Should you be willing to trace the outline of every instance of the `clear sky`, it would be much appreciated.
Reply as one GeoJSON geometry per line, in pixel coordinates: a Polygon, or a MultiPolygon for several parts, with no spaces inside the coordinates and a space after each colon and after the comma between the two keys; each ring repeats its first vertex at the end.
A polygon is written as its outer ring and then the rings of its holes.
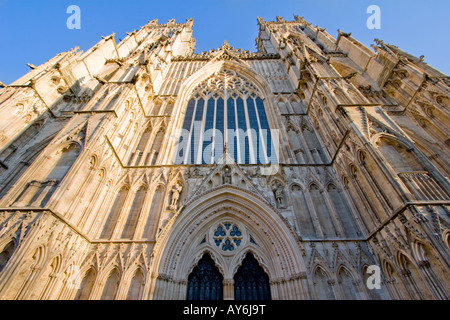
{"type": "Polygon", "coordinates": [[[416,56],[424,55],[427,63],[446,74],[450,75],[450,0],[340,0],[199,0],[165,0],[122,0],[0,0],[0,81],[9,84],[30,70],[26,63],[38,65],[48,60],[57,54],[78,46],[84,52],[99,41],[101,37],[115,32],[117,41],[130,32],[146,24],[149,20],[158,19],[161,24],[173,18],[178,22],[184,22],[189,18],[194,18],[194,36],[197,41],[196,52],[218,48],[226,39],[232,47],[255,51],[255,39],[258,33],[257,16],[263,17],[265,21],[274,21],[277,15],[293,21],[293,14],[304,17],[307,21],[326,29],[333,36],[337,37],[337,29],[350,33],[359,41],[368,46],[377,38],[394,45],[416,56]],[[81,30],[68,30],[66,22],[70,15],[66,13],[67,7],[72,4],[81,7],[81,30]],[[368,5],[378,5],[381,10],[381,30],[371,30],[367,28],[366,22],[370,15],[366,12],[368,5]]]}

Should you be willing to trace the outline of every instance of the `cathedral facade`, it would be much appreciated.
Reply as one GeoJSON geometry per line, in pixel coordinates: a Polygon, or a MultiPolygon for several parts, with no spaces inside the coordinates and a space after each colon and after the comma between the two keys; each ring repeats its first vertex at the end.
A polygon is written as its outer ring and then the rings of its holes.
{"type": "Polygon", "coordinates": [[[117,42],[113,33],[85,52],[75,49],[57,55],[14,82],[0,89],[0,298],[10,300],[33,299],[79,300],[84,299],[273,300],[310,299],[450,299],[449,169],[450,165],[450,78],[397,47],[376,39],[371,50],[341,30],[337,38],[297,16],[291,22],[279,17],[269,23],[258,17],[257,52],[235,49],[226,42],[218,49],[194,54],[193,21],[159,23],[156,19],[117,42]]]}

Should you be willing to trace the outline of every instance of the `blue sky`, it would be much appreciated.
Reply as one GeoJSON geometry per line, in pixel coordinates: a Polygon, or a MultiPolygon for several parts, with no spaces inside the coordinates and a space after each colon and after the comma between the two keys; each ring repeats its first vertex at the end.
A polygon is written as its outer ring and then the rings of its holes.
{"type": "Polygon", "coordinates": [[[260,16],[267,21],[273,21],[277,15],[291,21],[294,14],[304,17],[308,21],[325,29],[336,38],[337,29],[348,32],[365,45],[370,45],[376,37],[417,56],[424,55],[427,63],[446,74],[450,74],[450,64],[447,60],[450,56],[450,0],[430,0],[426,1],[408,0],[306,0],[215,0],[201,1],[172,0],[168,1],[138,0],[121,1],[117,0],[42,0],[0,0],[0,81],[9,84],[30,70],[26,63],[38,65],[62,52],[78,46],[84,52],[99,41],[101,37],[116,32],[116,41],[153,19],[158,19],[160,23],[165,23],[174,17],[178,23],[192,17],[194,21],[194,36],[197,41],[196,52],[206,51],[221,46],[226,39],[232,47],[255,51],[255,40],[258,30],[256,18],[260,16]],[[365,24],[369,16],[366,12],[367,7],[374,4],[381,8],[381,30],[369,30],[365,24]],[[81,8],[81,30],[69,30],[65,24],[69,16],[66,12],[67,7],[73,4],[81,8]]]}

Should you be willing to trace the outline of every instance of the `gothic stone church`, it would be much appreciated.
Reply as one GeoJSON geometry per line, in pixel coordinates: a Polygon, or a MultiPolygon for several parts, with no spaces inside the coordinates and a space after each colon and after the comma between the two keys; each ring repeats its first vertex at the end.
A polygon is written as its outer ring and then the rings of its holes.
{"type": "Polygon", "coordinates": [[[183,300],[354,299],[450,299],[449,257],[450,78],[397,47],[376,39],[371,50],[346,33],[339,31],[337,38],[297,16],[291,22],[279,17],[270,22],[258,18],[257,52],[236,49],[226,42],[218,49],[194,54],[193,19],[184,23],[152,21],[117,42],[113,33],[85,52],[75,49],[59,54],[40,66],[29,65],[32,70],[17,81],[0,89],[0,299],[175,299],[183,300]]]}

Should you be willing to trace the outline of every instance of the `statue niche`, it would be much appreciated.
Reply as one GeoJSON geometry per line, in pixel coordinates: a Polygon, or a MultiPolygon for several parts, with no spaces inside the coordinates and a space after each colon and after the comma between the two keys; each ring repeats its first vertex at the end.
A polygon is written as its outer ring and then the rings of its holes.
{"type": "Polygon", "coordinates": [[[277,208],[281,209],[285,209],[286,207],[285,197],[284,190],[283,186],[279,183],[277,183],[273,185],[273,191],[276,201],[277,208]]]}
{"type": "Polygon", "coordinates": [[[223,180],[223,184],[232,184],[232,180],[231,171],[230,167],[226,166],[225,168],[224,166],[224,172],[222,180],[223,180]]]}
{"type": "Polygon", "coordinates": [[[172,210],[177,210],[178,208],[178,203],[181,192],[183,188],[182,187],[179,183],[176,183],[176,184],[172,189],[171,203],[169,207],[171,211],[172,210]]]}

